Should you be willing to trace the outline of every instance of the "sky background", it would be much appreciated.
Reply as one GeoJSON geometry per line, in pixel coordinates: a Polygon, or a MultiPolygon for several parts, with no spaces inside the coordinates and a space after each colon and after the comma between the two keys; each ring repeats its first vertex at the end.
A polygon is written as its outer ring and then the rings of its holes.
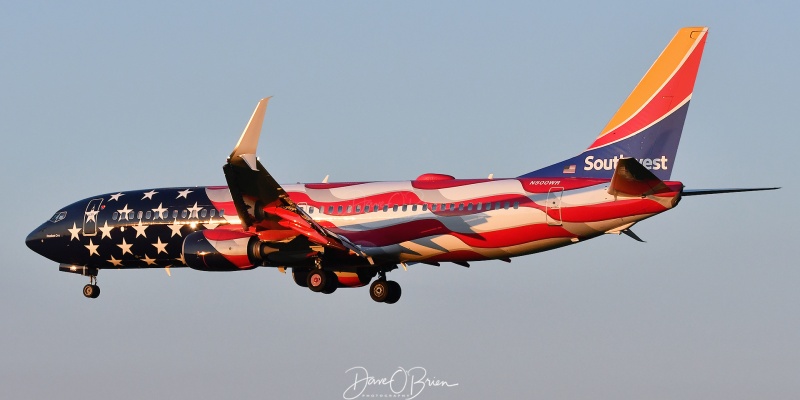
{"type": "Polygon", "coordinates": [[[390,376],[398,368],[425,367],[430,376],[460,384],[451,388],[427,388],[417,399],[508,398],[565,399],[708,399],[797,398],[800,394],[800,270],[794,253],[798,240],[797,114],[800,27],[796,2],[691,1],[613,2],[316,1],[302,2],[3,2],[0,8],[0,173],[3,188],[0,252],[6,256],[0,287],[0,392],[4,398],[170,398],[174,399],[265,398],[340,399],[354,377],[344,371],[360,365],[377,378],[390,376]],[[686,198],[677,209],[635,226],[645,244],[611,234],[576,246],[502,262],[474,263],[471,268],[418,266],[388,275],[403,286],[403,298],[393,306],[371,302],[366,288],[341,290],[327,297],[296,286],[290,276],[265,268],[236,273],[204,273],[192,270],[101,271],[102,297],[91,301],[80,294],[86,278],[64,272],[23,245],[25,236],[62,206],[95,194],[155,187],[225,184],[221,168],[259,99],[272,95],[258,152],[262,162],[280,182],[406,180],[431,171],[463,178],[516,176],[577,154],[593,140],[680,26],[707,25],[710,31],[673,176],[691,188],[783,186],[781,191],[686,198]]]}

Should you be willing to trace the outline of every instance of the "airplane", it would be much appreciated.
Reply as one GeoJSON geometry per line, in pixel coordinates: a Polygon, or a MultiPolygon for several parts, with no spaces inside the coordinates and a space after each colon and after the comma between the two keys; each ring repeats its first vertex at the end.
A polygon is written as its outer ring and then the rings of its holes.
{"type": "Polygon", "coordinates": [[[372,300],[393,305],[401,297],[401,285],[386,278],[387,272],[417,264],[437,266],[446,262],[468,267],[473,261],[504,260],[574,244],[607,234],[623,234],[642,241],[630,228],[641,221],[676,207],[684,196],[779,189],[775,187],[728,189],[686,190],[681,182],[670,180],[678,146],[706,39],[708,27],[681,28],[601,132],[586,150],[571,158],[513,178],[457,179],[447,174],[425,173],[408,182],[344,182],[279,185],[258,159],[256,151],[269,98],[259,101],[239,140],[222,169],[228,186],[157,188],[95,195],[63,207],[25,238],[28,248],[59,264],[59,270],[90,277],[82,293],[88,298],[98,298],[97,274],[102,269],[172,268],[187,267],[202,271],[240,271],[272,266],[285,273],[289,268],[295,284],[329,295],[339,288],[368,286],[372,300]]]}

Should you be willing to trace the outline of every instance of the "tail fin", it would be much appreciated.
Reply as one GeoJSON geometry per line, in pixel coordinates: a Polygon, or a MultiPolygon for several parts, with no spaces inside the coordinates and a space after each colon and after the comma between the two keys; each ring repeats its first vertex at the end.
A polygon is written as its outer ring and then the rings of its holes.
{"type": "Polygon", "coordinates": [[[661,180],[668,180],[670,177],[707,35],[707,27],[688,27],[680,29],[593,143],[582,153],[577,156],[521,176],[525,178],[538,177],[556,177],[611,178],[620,159],[628,157],[634,158],[661,180]]]}

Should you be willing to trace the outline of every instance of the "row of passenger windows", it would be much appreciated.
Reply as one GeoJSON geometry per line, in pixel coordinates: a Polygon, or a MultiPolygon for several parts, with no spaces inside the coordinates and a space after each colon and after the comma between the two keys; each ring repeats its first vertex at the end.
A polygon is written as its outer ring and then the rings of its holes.
{"type": "Polygon", "coordinates": [[[385,204],[381,206],[376,204],[363,206],[359,205],[355,205],[355,213],[353,204],[346,206],[346,212],[344,206],[327,206],[327,213],[324,206],[317,207],[305,206],[300,206],[302,210],[310,214],[317,212],[330,215],[339,214],[358,214],[381,211],[386,212],[390,210],[393,212],[404,211],[427,211],[438,212],[453,211],[486,211],[512,208],[519,209],[519,202],[501,202],[474,203],[469,203],[455,203],[435,204],[391,205],[385,204]]]}
{"type": "MultiPolygon", "coordinates": [[[[133,220],[153,220],[170,218],[170,213],[166,210],[160,213],[152,211],[131,211],[126,214],[128,215],[122,215],[118,212],[114,212],[111,219],[115,221],[122,219],[133,220]]],[[[171,218],[176,219],[180,214],[180,218],[197,218],[202,219],[207,217],[212,218],[217,217],[217,210],[215,209],[208,210],[202,209],[198,211],[192,211],[190,216],[189,214],[189,210],[185,209],[181,211],[173,210],[171,218]]],[[[220,210],[218,214],[219,217],[224,217],[224,210],[220,210]]]]}

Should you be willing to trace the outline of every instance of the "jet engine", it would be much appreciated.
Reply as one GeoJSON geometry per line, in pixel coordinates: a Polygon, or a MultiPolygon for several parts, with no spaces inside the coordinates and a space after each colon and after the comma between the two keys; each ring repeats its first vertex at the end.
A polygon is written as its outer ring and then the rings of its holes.
{"type": "Polygon", "coordinates": [[[183,253],[186,264],[193,269],[204,271],[233,271],[251,269],[260,264],[260,242],[257,236],[245,232],[221,229],[209,229],[188,234],[183,243],[183,253]]]}
{"type": "Polygon", "coordinates": [[[261,241],[257,235],[241,231],[225,229],[209,229],[188,234],[183,243],[184,258],[188,266],[194,269],[205,271],[233,271],[250,269],[261,266],[313,265],[313,259],[318,256],[319,252],[309,247],[309,243],[304,237],[288,242],[277,242],[261,241]]]}

